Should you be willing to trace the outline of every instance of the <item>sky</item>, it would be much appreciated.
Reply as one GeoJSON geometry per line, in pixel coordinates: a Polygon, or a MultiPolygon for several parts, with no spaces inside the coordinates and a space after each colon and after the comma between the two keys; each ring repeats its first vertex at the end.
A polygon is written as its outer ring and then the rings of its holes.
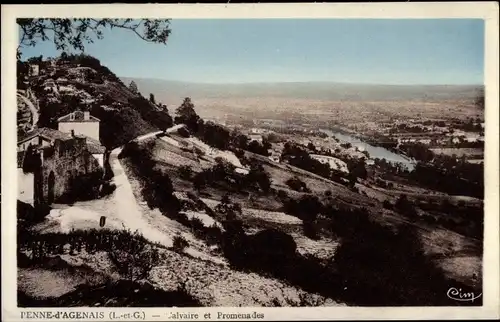
{"type": "MultiPolygon", "coordinates": [[[[97,58],[120,77],[154,78],[181,81],[209,83],[294,82],[306,82],[310,81],[386,84],[484,84],[484,21],[479,19],[264,19],[172,19],[171,24],[172,33],[166,45],[146,43],[130,31],[115,29],[104,33],[104,38],[86,46],[85,52],[97,58]]],[[[52,42],[46,41],[35,46],[23,49],[23,58],[34,56],[54,57],[60,55],[52,42]]]]}

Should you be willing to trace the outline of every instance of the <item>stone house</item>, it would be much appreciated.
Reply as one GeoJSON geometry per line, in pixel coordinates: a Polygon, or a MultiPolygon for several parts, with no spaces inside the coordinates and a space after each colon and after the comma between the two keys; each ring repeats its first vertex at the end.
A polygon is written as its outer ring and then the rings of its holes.
{"type": "Polygon", "coordinates": [[[98,187],[94,186],[104,174],[106,158],[105,149],[98,140],[81,135],[70,134],[47,128],[42,128],[32,132],[18,142],[18,199],[34,205],[43,203],[50,204],[57,200],[75,193],[75,186],[87,190],[89,197],[98,187]]]}
{"type": "Polygon", "coordinates": [[[89,111],[75,111],[59,118],[58,121],[58,130],[65,133],[69,133],[73,130],[75,134],[80,135],[84,135],[99,141],[99,132],[100,120],[93,116],[91,116],[89,111]]]}
{"type": "Polygon", "coordinates": [[[40,146],[24,152],[25,154],[22,164],[22,169],[24,173],[33,173],[33,201],[34,205],[46,204],[49,205],[57,201],[74,200],[74,198],[89,197],[95,196],[99,190],[100,184],[100,180],[103,176],[104,170],[88,148],[86,138],[82,136],[74,136],[64,139],[55,139],[53,144],[46,146],[40,146]]]}
{"type": "Polygon", "coordinates": [[[263,139],[262,135],[258,134],[250,134],[249,136],[250,142],[252,141],[256,141],[260,143],[264,142],[263,141],[263,139]]]}

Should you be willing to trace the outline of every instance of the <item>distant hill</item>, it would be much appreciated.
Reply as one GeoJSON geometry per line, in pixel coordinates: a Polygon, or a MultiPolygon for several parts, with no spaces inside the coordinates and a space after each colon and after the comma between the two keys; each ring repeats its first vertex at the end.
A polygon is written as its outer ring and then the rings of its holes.
{"type": "Polygon", "coordinates": [[[279,98],[323,100],[334,101],[338,100],[349,101],[388,101],[415,100],[438,101],[447,100],[472,99],[477,96],[482,87],[478,85],[378,85],[323,82],[260,83],[236,84],[217,84],[182,82],[158,79],[119,77],[125,84],[129,84],[132,80],[138,85],[139,90],[146,96],[153,93],[158,100],[168,105],[172,104],[179,105],[183,97],[190,96],[193,100],[210,99],[219,99],[264,98],[268,97],[279,98]]]}

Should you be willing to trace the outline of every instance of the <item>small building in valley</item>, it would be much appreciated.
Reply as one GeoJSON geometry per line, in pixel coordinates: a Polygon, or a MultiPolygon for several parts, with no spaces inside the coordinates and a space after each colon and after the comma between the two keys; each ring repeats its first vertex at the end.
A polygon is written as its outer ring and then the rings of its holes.
{"type": "Polygon", "coordinates": [[[252,141],[256,141],[260,143],[264,142],[263,141],[263,139],[262,135],[258,134],[251,134],[249,135],[250,141],[250,142],[252,141]]]}
{"type": "Polygon", "coordinates": [[[79,110],[58,118],[58,130],[65,133],[71,133],[71,131],[78,135],[84,135],[99,141],[99,132],[100,120],[97,118],[91,115],[89,111],[79,111],[79,110]]]}

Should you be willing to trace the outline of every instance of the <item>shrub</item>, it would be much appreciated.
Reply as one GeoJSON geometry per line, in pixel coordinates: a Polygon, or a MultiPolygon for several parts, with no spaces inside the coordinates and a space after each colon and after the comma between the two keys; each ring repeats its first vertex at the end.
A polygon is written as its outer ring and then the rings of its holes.
{"type": "Polygon", "coordinates": [[[101,189],[100,196],[103,197],[110,195],[116,190],[116,186],[115,184],[108,181],[103,184],[101,189]]]}
{"type": "Polygon", "coordinates": [[[275,229],[266,229],[244,239],[243,248],[238,251],[244,255],[244,263],[245,267],[259,271],[265,271],[280,275],[288,269],[289,263],[295,258],[297,246],[294,240],[290,235],[275,229]]]}
{"type": "Polygon", "coordinates": [[[277,193],[278,198],[283,202],[285,202],[289,197],[286,191],[284,190],[278,190],[277,193]]]}
{"type": "Polygon", "coordinates": [[[305,220],[303,222],[303,228],[304,236],[305,236],[311,239],[316,240],[320,239],[319,233],[318,229],[317,224],[315,221],[305,220]]]}
{"type": "Polygon", "coordinates": [[[182,235],[178,234],[179,235],[174,236],[173,241],[173,247],[174,251],[179,252],[179,253],[184,251],[185,248],[189,247],[189,243],[188,242],[182,235]]]}
{"type": "Polygon", "coordinates": [[[192,177],[193,171],[191,166],[187,165],[182,165],[184,166],[179,167],[179,175],[182,179],[186,180],[190,180],[192,177]]]}
{"type": "Polygon", "coordinates": [[[190,132],[186,127],[183,127],[179,128],[177,132],[181,137],[188,138],[191,136],[190,132]]]}
{"type": "Polygon", "coordinates": [[[117,247],[111,249],[108,253],[112,261],[116,266],[121,275],[127,279],[134,281],[147,278],[149,273],[153,267],[158,265],[160,261],[160,257],[157,248],[151,245],[143,242],[135,242],[131,250],[117,247]]]}
{"type": "Polygon", "coordinates": [[[310,189],[308,188],[306,183],[297,177],[296,176],[287,180],[285,183],[292,189],[299,192],[310,192],[310,189]]]}
{"type": "Polygon", "coordinates": [[[323,212],[323,206],[318,197],[313,195],[308,194],[303,196],[298,200],[290,199],[284,202],[285,212],[291,215],[299,218],[306,221],[312,221],[316,220],[318,214],[323,212]]]}
{"type": "Polygon", "coordinates": [[[386,209],[392,209],[393,207],[392,203],[388,200],[387,199],[383,201],[383,207],[386,209]]]}
{"type": "Polygon", "coordinates": [[[249,172],[245,177],[246,184],[251,188],[255,187],[265,193],[268,193],[271,187],[271,179],[269,173],[265,170],[261,164],[252,165],[249,172]]]}

